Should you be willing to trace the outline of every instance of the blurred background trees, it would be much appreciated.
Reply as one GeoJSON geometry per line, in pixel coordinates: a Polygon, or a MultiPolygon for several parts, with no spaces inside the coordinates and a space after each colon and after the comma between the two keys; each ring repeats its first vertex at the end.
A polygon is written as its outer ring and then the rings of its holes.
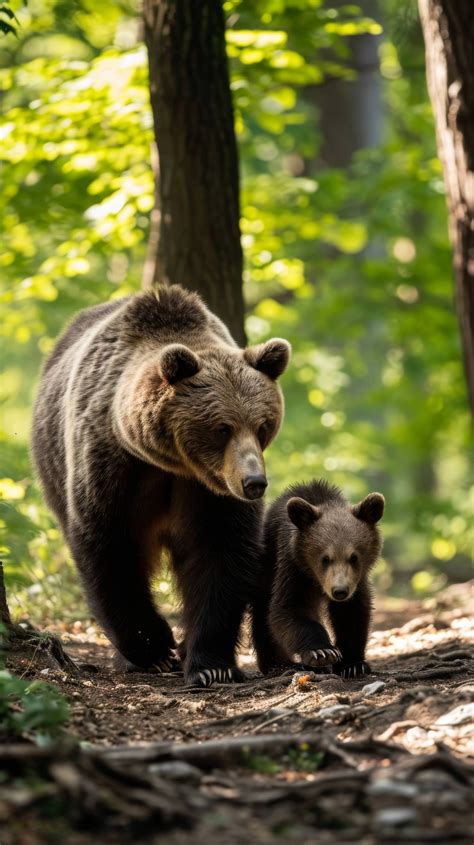
{"type": "MultiPolygon", "coordinates": [[[[267,455],[271,497],[290,482],[322,476],[340,485],[355,500],[373,488],[387,495],[384,558],[376,573],[379,589],[425,593],[469,574],[469,421],[455,308],[442,169],[436,154],[435,130],[425,82],[424,46],[415,0],[349,5],[327,0],[225,0],[226,42],[241,172],[240,225],[244,255],[245,327],[250,343],[275,335],[287,336],[294,346],[293,365],[283,379],[287,410],[283,430],[267,455]]],[[[146,260],[156,181],[152,166],[153,126],[143,25],[138,7],[127,1],[94,5],[88,0],[30,0],[26,8],[11,5],[20,20],[17,38],[10,34],[0,41],[0,160],[2,165],[0,277],[2,354],[0,459],[3,553],[10,592],[17,591],[17,608],[27,605],[30,617],[58,613],[69,589],[75,592],[69,612],[78,617],[77,593],[64,546],[33,478],[28,453],[30,409],[40,366],[63,325],[79,308],[138,290],[146,260]]]]}

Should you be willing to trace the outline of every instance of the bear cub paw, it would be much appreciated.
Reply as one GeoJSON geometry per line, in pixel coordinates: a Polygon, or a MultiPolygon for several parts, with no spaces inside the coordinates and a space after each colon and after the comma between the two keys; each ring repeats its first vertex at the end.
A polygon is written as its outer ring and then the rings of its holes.
{"type": "Polygon", "coordinates": [[[240,683],[247,680],[246,676],[237,667],[218,667],[220,668],[204,669],[190,673],[186,680],[187,686],[193,686],[208,687],[215,683],[240,683]]]}
{"type": "Polygon", "coordinates": [[[344,679],[354,679],[362,677],[371,673],[371,668],[369,663],[365,661],[361,661],[351,664],[340,662],[333,666],[333,671],[344,679]]]}
{"type": "Polygon", "coordinates": [[[342,660],[342,655],[337,647],[327,647],[318,649],[305,651],[300,653],[301,662],[304,666],[315,667],[319,667],[332,666],[342,660]]]}

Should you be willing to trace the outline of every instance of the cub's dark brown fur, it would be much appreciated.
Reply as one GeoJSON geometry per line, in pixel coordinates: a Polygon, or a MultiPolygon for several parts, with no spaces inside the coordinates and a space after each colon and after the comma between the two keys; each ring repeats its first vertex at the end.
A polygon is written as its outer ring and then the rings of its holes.
{"type": "Polygon", "coordinates": [[[371,596],[368,575],[381,550],[381,538],[376,524],[383,515],[384,501],[382,494],[372,493],[357,505],[351,506],[338,489],[318,480],[308,484],[291,487],[270,507],[265,520],[263,565],[263,579],[259,601],[254,607],[254,637],[260,668],[265,672],[273,666],[288,663],[297,652],[305,665],[320,666],[332,665],[334,671],[346,677],[356,677],[371,670],[364,659],[371,617],[371,596]],[[333,644],[323,623],[327,614],[336,640],[333,644]]]}
{"type": "Polygon", "coordinates": [[[90,606],[118,651],[132,666],[174,668],[172,631],[152,602],[150,581],[165,549],[170,557],[182,597],[185,640],[182,651],[186,681],[208,685],[214,680],[238,680],[234,649],[243,612],[255,589],[255,563],[261,547],[261,503],[257,501],[267,487],[262,452],[276,435],[284,411],[281,393],[276,381],[289,361],[289,344],[279,339],[240,351],[226,328],[195,295],[173,286],[95,307],[79,314],[57,343],[44,368],[34,411],[33,451],[48,502],[58,518],[77,565],[90,606]]]}

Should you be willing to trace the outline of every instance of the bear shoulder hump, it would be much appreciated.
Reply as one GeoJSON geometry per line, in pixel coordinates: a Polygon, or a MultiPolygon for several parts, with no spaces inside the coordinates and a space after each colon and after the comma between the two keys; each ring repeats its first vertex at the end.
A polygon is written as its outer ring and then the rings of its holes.
{"type": "Polygon", "coordinates": [[[205,329],[208,325],[209,319],[209,313],[198,295],[185,289],[178,285],[164,285],[156,290],[138,294],[130,299],[128,306],[124,315],[124,332],[128,339],[133,340],[152,338],[162,335],[190,333],[205,329]]]}

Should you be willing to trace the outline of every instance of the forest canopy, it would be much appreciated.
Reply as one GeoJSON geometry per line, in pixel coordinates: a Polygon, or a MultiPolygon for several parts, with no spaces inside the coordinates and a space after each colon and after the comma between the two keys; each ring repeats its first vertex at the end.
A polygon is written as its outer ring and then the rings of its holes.
{"type": "MultiPolygon", "coordinates": [[[[384,556],[375,575],[381,589],[426,593],[469,574],[469,421],[456,318],[444,187],[425,80],[424,47],[415,2],[352,5],[316,0],[225,0],[226,35],[241,173],[241,217],[247,338],[256,343],[278,334],[293,344],[293,363],[282,380],[286,401],[285,423],[267,458],[271,498],[290,483],[321,476],[341,486],[354,502],[376,488],[387,497],[384,556]]],[[[2,350],[0,443],[2,552],[9,584],[16,589],[19,604],[35,599],[30,615],[53,612],[58,583],[69,589],[69,557],[33,474],[28,448],[32,402],[42,361],[65,323],[81,308],[140,290],[154,200],[153,137],[146,56],[138,7],[128,2],[92,4],[86,0],[30,0],[27,6],[11,4],[19,24],[0,41],[1,143],[0,327],[2,350]]]]}

